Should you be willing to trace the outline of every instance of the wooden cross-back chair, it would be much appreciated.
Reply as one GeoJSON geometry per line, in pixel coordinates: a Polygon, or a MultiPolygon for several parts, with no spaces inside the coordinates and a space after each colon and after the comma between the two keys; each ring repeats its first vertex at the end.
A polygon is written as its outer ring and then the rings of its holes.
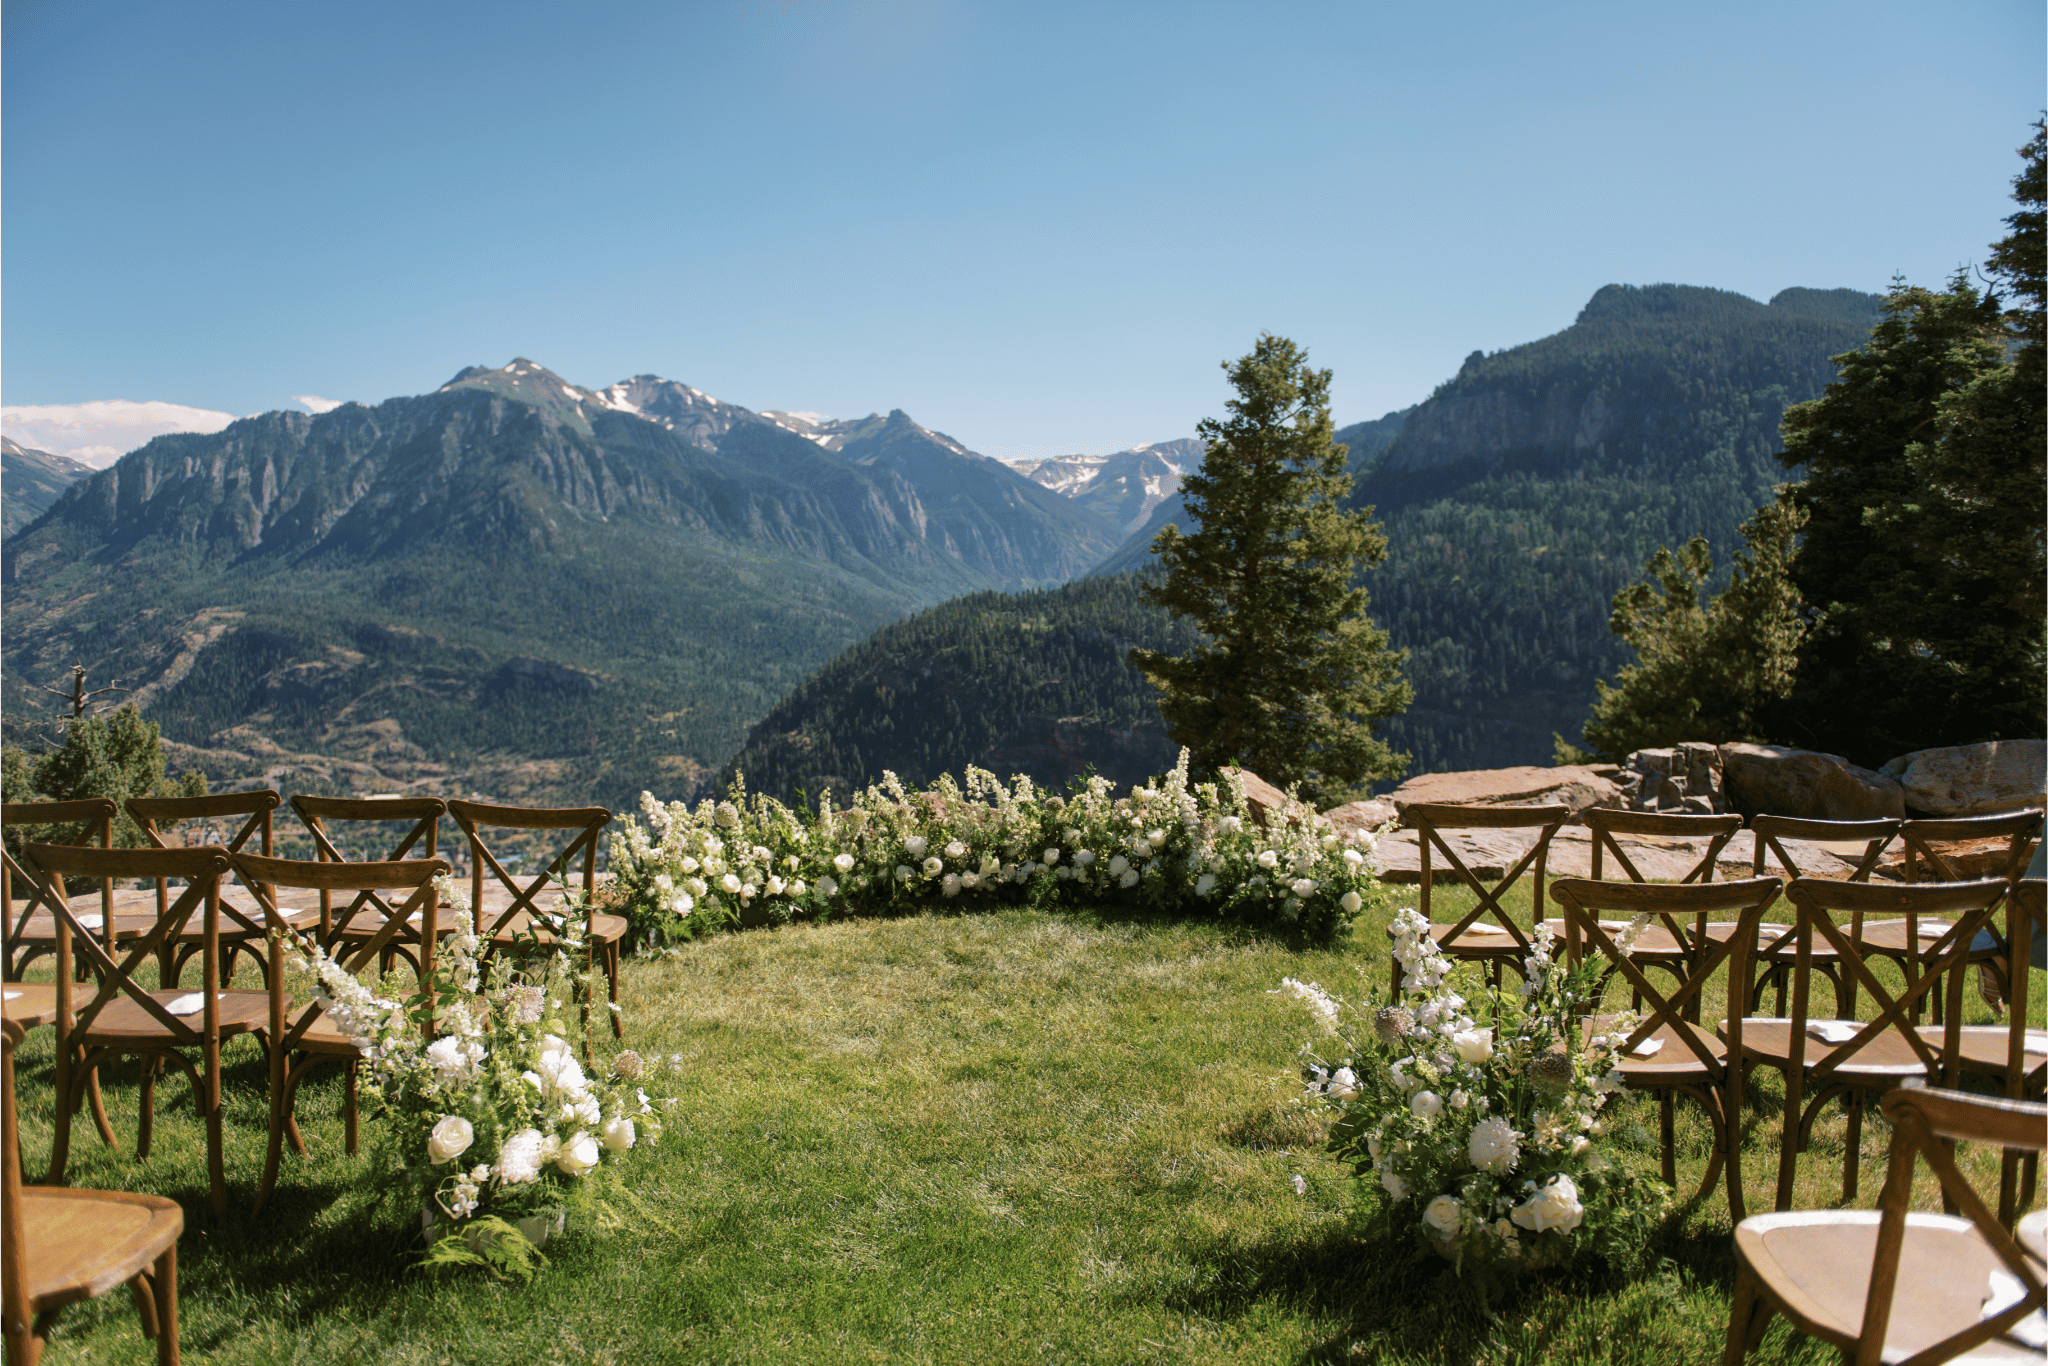
{"type": "Polygon", "coordinates": [[[176,1245],[183,1228],[183,1210],[173,1199],[125,1192],[24,1186],[20,1163],[14,1061],[23,1028],[8,1018],[0,1024],[0,1165],[0,1314],[8,1366],[35,1366],[61,1309],[128,1285],[140,1313],[143,1334],[156,1341],[159,1366],[176,1366],[179,1361],[177,1312],[176,1245]]]}
{"type": "MultiPolygon", "coordinates": [[[[1720,853],[1743,825],[1740,814],[1708,814],[1640,812],[1594,807],[1581,814],[1591,837],[1591,878],[1602,882],[1606,855],[1611,854],[1627,881],[1640,884],[1650,882],[1629,857],[1618,837],[1633,835],[1660,839],[1707,840],[1703,854],[1679,881],[1680,885],[1713,881],[1720,853]]],[[[1692,963],[1691,941],[1673,936],[1660,925],[1652,925],[1636,943],[1631,957],[1638,966],[1654,966],[1683,981],[1692,963]]],[[[1707,923],[1701,944],[1733,932],[1732,922],[1707,923]]],[[[1697,1018],[1698,997],[1691,1000],[1692,1018],[1697,1018]]]]}
{"type": "MultiPolygon", "coordinates": [[[[0,846],[0,908],[6,915],[4,979],[19,982],[29,961],[55,951],[54,913],[43,895],[39,878],[22,866],[13,853],[0,846]]],[[[87,798],[60,802],[8,803],[0,807],[0,827],[57,827],[42,832],[47,842],[111,849],[117,806],[110,798],[87,798]]],[[[102,882],[100,911],[89,921],[107,945],[137,934],[140,921],[124,924],[113,912],[112,882],[102,882]]]]}
{"type": "MultiPolygon", "coordinates": [[[[1962,818],[1910,819],[1901,823],[1899,837],[1905,852],[1905,877],[1907,882],[1972,880],[1970,874],[1953,864],[1951,855],[1938,848],[1939,844],[1981,839],[2006,839],[2008,846],[1998,868],[1975,876],[1996,876],[2015,884],[2023,875],[2043,822],[2042,810],[2035,809],[2005,814],[1962,818]]],[[[1895,921],[1865,926],[1865,953],[1900,964],[1912,952],[1926,953],[1929,940],[1939,938],[1943,925],[1895,921]]],[[[1968,961],[1989,965],[2006,956],[2002,938],[1994,933],[1987,942],[1974,947],[1968,961]]],[[[1939,1022],[1942,999],[1938,992],[1933,999],[1934,1017],[1939,1022]]]]}
{"type": "Polygon", "coordinates": [[[1858,1189],[1862,1114],[1865,1099],[1912,1078],[1953,1082],[1959,1070],[1959,975],[1949,980],[1949,1025],[1939,1040],[1913,1028],[1914,1009],[1968,953],[1971,939],[1988,920],[2006,891],[2003,880],[1915,885],[1855,883],[1800,877],[1789,886],[1796,915],[1788,950],[1793,956],[1790,1014],[1783,1018],[1744,1019],[1741,1052],[1748,1064],[1772,1067],[1785,1077],[1777,1209],[1790,1208],[1798,1154],[1805,1148],[1815,1117],[1827,1101],[1841,1095],[1849,1105],[1841,1190],[1845,1201],[1853,1199],[1858,1189]],[[1863,921],[1872,915],[1941,916],[1952,926],[1930,956],[1907,960],[1896,994],[1872,968],[1857,941],[1863,921]],[[1834,948],[1847,1002],[1834,1019],[1810,1010],[1813,949],[1822,942],[1834,948]],[[1868,991],[1874,1013],[1869,1020],[1856,1019],[1858,996],[1868,991]],[[1838,912],[1850,917],[1847,931],[1837,921],[1838,912]]]}
{"type": "MultiPolygon", "coordinates": [[[[411,821],[377,862],[437,859],[439,824],[448,804],[437,797],[328,798],[295,793],[290,804],[315,840],[317,862],[349,862],[337,839],[341,825],[360,824],[389,828],[411,821]]],[[[398,956],[405,958],[417,972],[422,972],[419,929],[406,926],[393,936],[384,933],[392,908],[379,894],[382,888],[364,887],[337,908],[332,887],[319,891],[320,943],[335,950],[377,937],[383,945],[381,965],[387,971],[398,956]]],[[[452,916],[437,921],[437,933],[447,935],[457,929],[452,916]]]]}
{"type": "Polygon", "coordinates": [[[62,1185],[67,1161],[71,1118],[84,1079],[100,1065],[130,1054],[143,1056],[136,1157],[147,1159],[153,1127],[155,1059],[173,1063],[188,1075],[208,1137],[209,1194],[216,1217],[224,1217],[226,1205],[221,1096],[221,1045],[232,1038],[266,1028],[273,995],[282,990],[276,977],[267,991],[221,991],[219,886],[231,866],[220,848],[102,850],[30,843],[24,851],[56,903],[58,925],[57,1110],[49,1183],[62,1185]],[[184,887],[147,935],[131,943],[118,961],[82,928],[63,896],[64,878],[177,878],[184,887]],[[198,916],[202,967],[197,992],[144,988],[138,974],[165,945],[191,930],[198,916]],[[91,963],[98,987],[82,1006],[76,1006],[70,971],[74,949],[91,963]],[[188,1049],[201,1055],[197,1067],[185,1054],[188,1049]]]}
{"type": "Polygon", "coordinates": [[[2048,1251],[2048,1213],[2031,1213],[2014,1230],[1993,1214],[1957,1165],[1949,1147],[1956,1142],[1981,1142],[2038,1153],[2048,1141],[2048,1107],[1907,1083],[1884,1097],[1881,1108],[1893,1127],[1888,1175],[1878,1210],[1801,1210],[1761,1215],[1738,1223],[1734,1237],[1738,1273],[1723,1364],[1738,1366],[1760,1341],[1772,1315],[1783,1314],[1797,1330],[1834,1346],[1857,1366],[1900,1361],[1922,1366],[1953,1360],[2039,1361],[2041,1348],[2009,1334],[2044,1305],[2044,1257],[2048,1251]],[[1914,1174],[1922,1161],[1933,1172],[1949,1213],[1912,1211],[1914,1174]],[[2003,1277],[2010,1302],[2000,1311],[1989,1302],[2003,1277]]]}
{"type": "MultiPolygon", "coordinates": [[[[1430,932],[1447,958],[1484,964],[1490,981],[1498,987],[1504,965],[1520,973],[1522,962],[1531,950],[1534,924],[1544,919],[1545,871],[1550,841],[1569,817],[1569,808],[1563,804],[1517,807],[1497,807],[1420,803],[1408,806],[1402,813],[1402,823],[1418,832],[1420,851],[1420,915],[1430,921],[1434,855],[1440,853],[1459,882],[1471,890],[1478,901],[1472,910],[1453,925],[1430,924],[1430,932]],[[1505,830],[1534,828],[1538,832],[1532,845],[1491,887],[1475,874],[1441,833],[1446,830],[1475,829],[1505,830]],[[1533,914],[1526,928],[1505,909],[1501,900],[1526,874],[1531,880],[1533,914]]],[[[1402,970],[1397,960],[1392,965],[1394,990],[1400,989],[1402,970]]]]}
{"type": "MultiPolygon", "coordinates": [[[[282,891],[357,894],[357,903],[382,908],[377,925],[362,925],[363,935],[336,946],[333,955],[343,969],[357,975],[379,962],[391,947],[410,936],[419,954],[415,961],[423,986],[432,979],[440,902],[433,880],[451,867],[440,857],[371,862],[326,862],[276,859],[240,853],[232,860],[243,881],[255,889],[269,928],[269,967],[273,980],[282,976],[285,936],[297,933],[279,904],[282,891]]],[[[358,1141],[356,1081],[360,1053],[353,1039],[334,1025],[318,999],[293,1013],[280,993],[272,993],[268,1019],[271,1107],[265,1165],[254,1211],[259,1214],[274,1190],[285,1140],[303,1157],[306,1150],[294,1115],[294,1098],[307,1073],[324,1064],[340,1064],[348,1074],[344,1105],[347,1152],[355,1153],[358,1141]]],[[[427,1038],[433,1035],[433,997],[428,995],[421,1025],[427,1038]]]]}
{"type": "MultiPolygon", "coordinates": [[[[1753,838],[1753,876],[1767,876],[1774,860],[1788,882],[1820,871],[1801,867],[1783,841],[1790,840],[1841,843],[1863,843],[1864,848],[1847,881],[1868,882],[1895,838],[1901,822],[1896,818],[1843,821],[1821,820],[1760,814],[1748,821],[1753,838]]],[[[1776,987],[1777,1009],[1783,1013],[1791,968],[1790,948],[1783,942],[1763,947],[1758,960],[1760,968],[1750,1009],[1757,1009],[1766,987],[1776,987]]],[[[1837,1013],[1847,1012],[1843,1000],[1844,981],[1832,945],[1813,945],[1813,963],[1837,990],[1837,1013]]]]}
{"type": "Polygon", "coordinates": [[[472,865],[471,908],[476,934],[487,943],[500,950],[528,937],[552,938],[545,926],[550,912],[535,901],[557,879],[566,887],[573,867],[581,860],[579,880],[587,968],[600,963],[608,983],[610,1021],[616,1038],[624,1034],[619,999],[619,957],[628,924],[622,917],[598,913],[595,907],[595,862],[599,837],[613,816],[605,807],[530,808],[457,800],[448,801],[448,810],[467,836],[472,865]],[[569,837],[565,846],[539,863],[539,871],[523,888],[505,868],[483,837],[484,830],[558,831],[569,837]],[[486,869],[494,886],[511,894],[509,904],[486,915],[486,869]]]}
{"type": "MultiPolygon", "coordinates": [[[[204,841],[232,853],[241,851],[255,837],[264,855],[272,853],[273,813],[282,801],[276,790],[261,790],[188,797],[128,799],[126,809],[154,848],[188,847],[191,841],[180,836],[177,827],[192,821],[212,822],[237,817],[244,818],[238,830],[224,839],[204,841]]],[[[222,889],[221,912],[238,936],[224,942],[223,983],[232,983],[237,960],[246,942],[262,937],[262,911],[222,889]]],[[[175,987],[186,963],[202,948],[196,937],[182,934],[160,957],[162,987],[175,987]]],[[[168,883],[161,878],[156,881],[156,913],[160,917],[169,905],[168,883]]],[[[260,971],[265,971],[265,961],[259,950],[247,949],[260,971]]],[[[217,835],[221,832],[210,828],[204,833],[217,835]]]]}
{"type": "MultiPolygon", "coordinates": [[[[1777,878],[1742,881],[1666,884],[1560,879],[1550,889],[1564,910],[1566,960],[1577,963],[1589,952],[1606,957],[1610,972],[1626,980],[1643,1018],[1628,1034],[1616,1065],[1627,1088],[1654,1092],[1659,1102],[1663,1180],[1675,1188],[1675,1104],[1680,1095],[1695,1101],[1707,1116],[1714,1134],[1709,1166],[1692,1200],[1708,1195],[1725,1169],[1731,1218],[1741,1220],[1745,1211],[1741,1167],[1743,992],[1727,993],[1726,1016],[1718,1034],[1696,1024],[1705,987],[1726,965],[1729,982],[1746,981],[1762,917],[1781,893],[1777,878]],[[1625,954],[1602,914],[1642,917],[1682,947],[1685,971],[1673,990],[1660,989],[1631,952],[1625,954]],[[1710,916],[1736,912],[1733,931],[1717,939],[1706,934],[1710,916]]],[[[1610,1032],[1604,1015],[1586,1023],[1593,1032],[1610,1032]]]]}

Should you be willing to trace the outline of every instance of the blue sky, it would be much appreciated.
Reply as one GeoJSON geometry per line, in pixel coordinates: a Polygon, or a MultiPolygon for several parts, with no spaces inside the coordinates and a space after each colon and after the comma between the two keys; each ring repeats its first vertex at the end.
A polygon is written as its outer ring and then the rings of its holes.
{"type": "Polygon", "coordinates": [[[1768,296],[1789,285],[1883,289],[1895,274],[1935,284],[2001,236],[2017,148],[2044,104],[2044,7],[2036,0],[1707,3],[1090,3],[340,4],[6,0],[0,56],[0,398],[8,407],[152,400],[238,414],[294,405],[294,394],[369,401],[433,389],[462,367],[529,356],[588,386],[650,371],[748,406],[855,416],[896,407],[990,455],[1101,452],[1187,434],[1227,396],[1218,363],[1246,352],[1260,329],[1289,334],[1332,370],[1340,423],[1419,401],[1475,348],[1499,349],[1560,330],[1601,284],[1675,281],[1768,296]]]}

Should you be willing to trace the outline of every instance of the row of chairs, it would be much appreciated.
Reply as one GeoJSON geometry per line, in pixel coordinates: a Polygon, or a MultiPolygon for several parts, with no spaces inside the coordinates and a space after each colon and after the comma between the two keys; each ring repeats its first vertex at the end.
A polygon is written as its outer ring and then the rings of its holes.
{"type": "MultiPolygon", "coordinates": [[[[315,844],[315,862],[347,862],[344,830],[353,825],[400,831],[380,861],[438,857],[440,819],[451,816],[463,832],[471,859],[469,925],[480,938],[501,946],[534,931],[535,898],[576,869],[584,907],[586,952],[605,973],[615,1036],[623,1029],[618,1004],[619,960],[628,922],[595,909],[595,862],[599,838],[613,817],[604,807],[535,808],[423,797],[344,799],[296,795],[289,802],[315,844]],[[539,871],[521,886],[485,835],[506,830],[559,834],[567,840],[538,861],[539,871]]],[[[284,800],[272,789],[188,798],[131,799],[125,806],[155,849],[177,848],[189,823],[242,822],[231,834],[208,828],[226,852],[274,854],[273,814],[284,800]]],[[[54,924],[30,877],[10,856],[0,867],[0,905],[7,913],[4,977],[16,981],[29,961],[55,951],[54,924]],[[24,883],[29,893],[19,898],[14,888],[24,883]]],[[[69,828],[64,843],[111,848],[115,806],[104,798],[71,802],[9,804],[0,810],[0,824],[69,828]]],[[[168,880],[157,878],[154,914],[118,912],[111,879],[102,879],[98,931],[105,947],[143,936],[169,906],[168,880]]],[[[370,902],[360,895],[337,913],[331,894],[319,898],[317,924],[299,924],[325,948],[352,944],[375,932],[354,922],[370,902]]],[[[235,958],[262,940],[261,916],[232,896],[223,903],[229,923],[225,980],[232,981],[235,958]]],[[[163,986],[173,986],[200,944],[189,933],[166,941],[156,952],[163,986]]],[[[416,960],[410,933],[400,935],[382,960],[386,969],[397,956],[416,960]]],[[[443,935],[456,931],[452,916],[441,925],[443,935]]]]}

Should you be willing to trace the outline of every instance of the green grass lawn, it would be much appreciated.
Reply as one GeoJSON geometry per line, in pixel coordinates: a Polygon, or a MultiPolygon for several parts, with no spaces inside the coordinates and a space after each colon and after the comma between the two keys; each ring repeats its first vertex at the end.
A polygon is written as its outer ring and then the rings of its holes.
{"type": "MultiPolygon", "coordinates": [[[[1311,1031],[1305,1009],[1272,990],[1284,975],[1313,980],[1346,997],[1387,970],[1383,912],[1335,950],[1305,951],[1185,923],[1100,922],[1020,911],[804,926],[720,936],[626,968],[627,1044],[661,1060],[652,1090],[677,1096],[667,1138],[619,1166],[623,1186],[603,1208],[581,1207],[530,1285],[414,1272],[419,1210],[373,1199],[371,1158],[342,1155],[337,1081],[308,1087],[298,1106],[311,1157],[287,1160],[277,1198],[258,1222],[246,1216],[260,1170],[265,1105],[261,1056],[247,1040],[231,1048],[227,1223],[206,1213],[202,1135],[181,1081],[160,1091],[157,1150],[146,1164],[102,1147],[87,1121],[74,1135],[71,1183],[167,1193],[188,1211],[180,1255],[184,1353],[191,1362],[1009,1362],[1068,1361],[1689,1362],[1719,1360],[1733,1277],[1727,1210],[1719,1198],[1674,1219],[1657,1246],[1657,1268],[1627,1281],[1596,1271],[1537,1275],[1488,1322],[1442,1263],[1418,1256],[1407,1230],[1387,1228],[1297,1106],[1296,1051],[1311,1031]]],[[[65,1311],[48,1361],[150,1361],[125,1294],[65,1311]]],[[[17,1082],[31,1170],[47,1152],[52,1120],[50,1030],[25,1043],[17,1082]]],[[[1755,1082],[1746,1168],[1753,1208],[1767,1208],[1776,1168],[1776,1082],[1755,1082]]],[[[1832,1204],[1843,1125],[1830,1119],[1802,1164],[1802,1204],[1832,1204]]],[[[133,1063],[107,1091],[117,1130],[132,1145],[136,1092],[133,1063]]],[[[1756,1361],[1832,1360],[1776,1325],[1756,1361]]],[[[1888,1131],[1866,1125],[1863,1204],[1876,1201],[1888,1131]]],[[[1650,1158],[1654,1104],[1635,1098],[1620,1129],[1650,1158]]],[[[1680,1178],[1702,1171],[1706,1127],[1687,1119],[1692,1155],[1680,1178]]]]}

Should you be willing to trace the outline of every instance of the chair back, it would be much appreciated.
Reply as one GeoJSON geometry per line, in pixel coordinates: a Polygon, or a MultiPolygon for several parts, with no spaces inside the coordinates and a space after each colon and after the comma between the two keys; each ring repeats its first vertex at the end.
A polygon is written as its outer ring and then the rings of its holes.
{"type": "MultiPolygon", "coordinates": [[[[242,851],[252,838],[257,838],[262,854],[272,853],[273,813],[283,800],[274,789],[189,797],[128,799],[126,809],[155,849],[175,848],[170,838],[177,826],[192,821],[212,821],[235,817],[245,817],[235,833],[217,846],[230,853],[242,851]]],[[[237,929],[260,932],[263,914],[254,906],[242,904],[223,896],[220,907],[237,929]]],[[[158,916],[168,909],[168,884],[163,878],[156,882],[158,916]]]]}
{"type": "Polygon", "coordinates": [[[1848,880],[1858,882],[1868,881],[1902,823],[1896,818],[1844,821],[1818,820],[1761,814],[1748,822],[1754,838],[1753,876],[1764,876],[1770,860],[1773,855],[1791,880],[1807,875],[1781,843],[1786,839],[1818,841],[1865,842],[1865,852],[1848,880]]]}
{"type": "Polygon", "coordinates": [[[522,914],[544,920],[551,912],[542,912],[535,899],[555,877],[567,883],[571,868],[581,861],[580,882],[587,927],[595,890],[595,861],[599,836],[613,815],[603,807],[533,808],[451,800],[446,807],[465,833],[471,856],[471,911],[477,935],[487,940],[516,926],[522,914]],[[483,838],[486,830],[558,831],[569,837],[559,851],[541,862],[540,871],[522,888],[483,838]],[[485,923],[485,870],[496,884],[510,893],[510,904],[485,923]]]}
{"type": "MultiPolygon", "coordinates": [[[[416,948],[421,983],[431,978],[438,935],[439,900],[433,880],[449,872],[450,865],[440,857],[369,862],[285,860],[244,853],[231,856],[235,867],[246,884],[256,889],[269,932],[270,974],[273,981],[282,980],[284,937],[300,933],[278,904],[280,890],[357,893],[353,906],[376,906],[381,915],[372,933],[350,941],[345,952],[336,955],[341,969],[354,976],[401,942],[416,948]]],[[[281,993],[272,993],[272,1038],[282,1041],[277,1056],[290,1052],[325,1011],[317,999],[286,1026],[281,993]]],[[[433,1001],[429,996],[424,1028],[431,1035],[433,1001]]]]}
{"type": "Polygon", "coordinates": [[[1726,1056],[1739,1056],[1743,1007],[1748,995],[1734,985],[1746,981],[1762,917],[1782,892],[1778,879],[1768,877],[1731,882],[1676,884],[1559,879],[1550,889],[1564,910],[1567,961],[1578,962],[1591,952],[1604,957],[1642,1003],[1643,1018],[1628,1038],[1625,1054],[1668,1026],[1717,1081],[1728,1069],[1693,1030],[1681,1027],[1698,1014],[1697,1005],[1710,981],[1727,965],[1726,1056]],[[1684,950],[1687,972],[1675,988],[1661,988],[1620,946],[1623,933],[1602,922],[1603,913],[1661,925],[1684,950]],[[1707,930],[1710,917],[1733,912],[1735,933],[1711,937],[1707,930]]]}
{"type": "MultiPolygon", "coordinates": [[[[447,812],[447,803],[436,797],[334,798],[295,794],[290,804],[315,841],[317,862],[348,862],[331,827],[354,823],[371,824],[384,834],[392,833],[393,823],[406,823],[380,862],[437,858],[439,820],[447,812]]],[[[392,908],[376,894],[380,888],[365,888],[336,914],[332,887],[320,889],[320,933],[322,946],[329,946],[366,912],[372,925],[389,916],[392,908]]]]}
{"type": "Polygon", "coordinates": [[[2012,882],[2022,878],[2043,822],[2043,811],[2038,808],[2011,813],[1972,817],[1936,819],[1911,819],[1903,822],[1898,833],[1905,847],[1905,878],[1909,883],[1923,880],[1922,863],[1931,876],[1926,880],[1957,881],[1968,880],[1965,874],[1950,862],[1951,857],[1933,847],[1935,843],[2001,837],[2009,840],[2007,855],[1996,874],[2012,882]]]}
{"type": "Polygon", "coordinates": [[[196,1046],[219,1038],[218,999],[220,976],[220,881],[230,868],[228,857],[220,848],[106,850],[36,843],[24,846],[25,864],[39,873],[42,887],[56,910],[57,1023],[60,1052],[69,1034],[89,1031],[100,1014],[125,996],[156,1022],[174,1044],[196,1046]],[[124,946],[125,954],[118,960],[83,926],[63,893],[64,880],[68,877],[174,879],[183,884],[177,899],[168,905],[145,936],[124,946]],[[136,978],[142,964],[154,961],[159,951],[186,934],[198,937],[203,964],[198,1030],[183,1016],[173,1014],[136,978]],[[99,980],[91,1000],[74,1010],[71,978],[75,953],[99,980]]]}
{"type": "Polygon", "coordinates": [[[1869,1286],[1854,1359],[1858,1366],[1875,1366],[1882,1359],[1892,1325],[1901,1255],[1907,1241],[1915,1170],[1922,1160],[1937,1178],[1946,1206],[1962,1214],[2015,1280],[2023,1293],[1998,1313],[1983,1313],[1946,1338],[1931,1344],[1915,1343],[1914,1362],[1946,1362],[2000,1336],[2048,1304],[2041,1260],[2027,1251],[1976,1192],[1949,1150],[1954,1141],[1979,1142],[2039,1153],[2048,1145],[2048,1106],[1929,1087],[1909,1082],[1885,1095],[1880,1106],[1893,1127],[1889,1172],[1883,1196],[1869,1286]]]}
{"type": "Polygon", "coordinates": [[[1533,926],[1544,919],[1545,871],[1550,842],[1571,814],[1564,804],[1517,807],[1473,806],[1417,802],[1402,812],[1402,823],[1420,835],[1420,915],[1427,921],[1430,917],[1433,851],[1442,855],[1457,880],[1474,892],[1478,903],[1444,939],[1447,943],[1488,916],[1505,931],[1519,950],[1527,951],[1533,926]],[[1461,829],[1532,829],[1538,832],[1533,845],[1490,887],[1474,873],[1440,832],[1461,829]],[[1500,901],[1525,874],[1531,875],[1533,916],[1528,930],[1514,921],[1500,901]]]}
{"type": "MultiPolygon", "coordinates": [[[[101,797],[58,802],[8,803],[0,807],[0,826],[77,826],[64,837],[65,831],[50,832],[56,837],[47,842],[112,848],[112,827],[118,809],[112,800],[101,797]]],[[[17,980],[22,966],[17,961],[17,941],[38,909],[55,914],[42,895],[40,879],[26,869],[5,846],[0,844],[0,914],[5,916],[4,979],[17,980]],[[25,902],[18,913],[14,910],[17,896],[25,902]]],[[[110,881],[103,883],[101,924],[110,934],[112,918],[112,886],[110,881]]]]}
{"type": "Polygon", "coordinates": [[[1582,814],[1591,835],[1591,877],[1597,881],[1603,879],[1603,854],[1610,851],[1630,881],[1641,883],[1649,881],[1636,868],[1615,837],[1622,835],[1640,835],[1666,839],[1705,839],[1709,842],[1703,856],[1679,882],[1712,881],[1721,851],[1744,825],[1740,814],[1688,814],[1637,812],[1607,808],[1591,808],[1582,814]]]}

